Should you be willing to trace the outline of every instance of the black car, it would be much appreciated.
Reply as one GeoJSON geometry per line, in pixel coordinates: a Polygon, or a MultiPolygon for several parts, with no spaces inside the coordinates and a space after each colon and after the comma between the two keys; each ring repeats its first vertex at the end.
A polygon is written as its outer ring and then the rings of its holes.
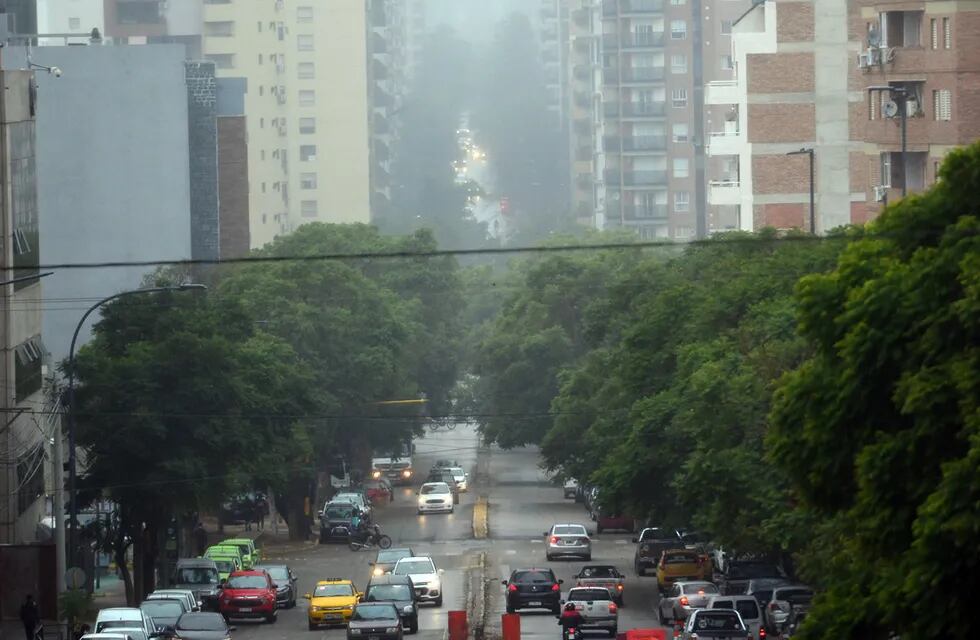
{"type": "Polygon", "coordinates": [[[402,548],[391,548],[383,550],[379,550],[375,561],[371,563],[373,576],[379,576],[391,573],[397,561],[403,558],[415,556],[414,551],[408,547],[402,548]]]}
{"type": "Polygon", "coordinates": [[[448,469],[433,469],[429,474],[425,481],[426,483],[439,482],[443,482],[449,485],[451,491],[453,496],[453,504],[458,506],[460,499],[460,492],[454,476],[448,469]]]}
{"type": "Polygon", "coordinates": [[[297,579],[295,575],[287,565],[281,564],[261,564],[255,566],[254,569],[266,571],[277,587],[276,601],[279,608],[292,608],[296,606],[297,594],[297,579]]]}
{"type": "Polygon", "coordinates": [[[329,503],[320,516],[320,529],[319,540],[321,544],[334,540],[348,541],[351,533],[355,506],[349,503],[329,503]]]}
{"type": "Polygon", "coordinates": [[[403,634],[403,627],[400,616],[394,604],[390,603],[357,603],[347,625],[347,636],[348,640],[362,639],[367,637],[373,640],[402,640],[403,634]]]}
{"type": "Polygon", "coordinates": [[[509,579],[501,582],[507,588],[506,597],[506,609],[509,614],[524,608],[543,608],[552,610],[556,615],[560,615],[561,605],[561,588],[562,580],[558,580],[551,569],[521,569],[513,571],[509,579]]]}
{"type": "Polygon", "coordinates": [[[182,558],[177,561],[177,565],[172,578],[172,589],[192,590],[199,601],[202,610],[218,611],[219,584],[220,580],[217,565],[213,560],[205,558],[182,558]]]}
{"type": "Polygon", "coordinates": [[[175,627],[176,636],[184,640],[224,640],[230,636],[230,632],[234,630],[234,626],[230,628],[222,614],[211,612],[200,612],[198,613],[184,613],[177,621],[175,627]]]}
{"type": "Polygon", "coordinates": [[[403,626],[410,633],[416,633],[418,629],[418,602],[412,581],[409,576],[390,574],[372,577],[365,591],[361,602],[389,602],[395,605],[402,620],[403,626]]]}
{"type": "Polygon", "coordinates": [[[741,595],[745,594],[751,580],[763,578],[786,579],[786,575],[782,571],[774,562],[757,559],[749,559],[745,560],[732,560],[727,563],[720,588],[723,595],[741,595]]]}

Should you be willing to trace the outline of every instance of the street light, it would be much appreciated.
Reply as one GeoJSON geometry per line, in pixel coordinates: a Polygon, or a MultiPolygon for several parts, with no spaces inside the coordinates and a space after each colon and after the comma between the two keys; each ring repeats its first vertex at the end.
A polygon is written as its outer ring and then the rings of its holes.
{"type": "Polygon", "coordinates": [[[187,283],[182,285],[155,287],[125,291],[104,298],[95,303],[83,314],[74,331],[70,345],[68,364],[68,421],[69,473],[69,536],[68,551],[73,567],[77,559],[77,521],[78,511],[76,479],[77,481],[76,448],[75,391],[74,387],[75,373],[75,348],[78,335],[85,321],[91,313],[108,302],[124,297],[146,294],[193,290],[207,290],[207,285],[187,283]]]}
{"type": "MultiPolygon", "coordinates": [[[[905,87],[894,85],[876,85],[867,87],[869,94],[877,92],[888,92],[898,109],[901,123],[901,145],[902,179],[902,195],[904,198],[907,194],[906,160],[907,154],[907,104],[909,92],[905,87]]],[[[889,183],[882,182],[882,184],[890,184],[890,180],[889,183]]]]}
{"type": "Polygon", "coordinates": [[[810,228],[811,234],[815,234],[815,203],[814,180],[814,149],[812,148],[802,148],[797,151],[788,152],[786,155],[790,156],[795,155],[801,155],[805,154],[809,156],[809,184],[810,228]]]}

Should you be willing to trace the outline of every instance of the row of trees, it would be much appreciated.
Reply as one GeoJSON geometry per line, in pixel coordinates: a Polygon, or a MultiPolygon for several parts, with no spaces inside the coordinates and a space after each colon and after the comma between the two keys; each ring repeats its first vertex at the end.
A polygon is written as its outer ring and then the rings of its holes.
{"type": "Polygon", "coordinates": [[[665,525],[697,527],[731,550],[777,553],[800,577],[822,589],[802,637],[819,638],[971,637],[980,543],[980,243],[972,198],[980,187],[980,145],[951,154],[934,189],[891,205],[876,222],[819,239],[799,235],[739,234],[679,250],[574,252],[525,260],[516,266],[516,287],[495,319],[488,321],[475,357],[476,382],[472,402],[486,438],[503,446],[540,444],[547,467],[598,485],[605,505],[665,525]]]}
{"type": "MultiPolygon", "coordinates": [[[[396,441],[420,427],[417,419],[393,420],[380,414],[376,402],[426,395],[431,413],[444,413],[456,380],[462,297],[459,272],[453,257],[385,259],[327,260],[322,256],[357,253],[430,252],[437,246],[430,232],[385,237],[369,226],[309,224],[254,254],[267,261],[224,267],[208,276],[207,294],[165,293],[120,300],[105,306],[91,341],[80,350],[77,361],[78,441],[87,456],[83,482],[88,497],[103,496],[119,504],[118,526],[111,542],[122,568],[127,547],[133,542],[137,573],[135,585],[127,578],[127,591],[134,599],[152,585],[151,561],[157,557],[159,534],[174,516],[215,510],[225,498],[247,489],[271,487],[293,537],[303,538],[309,530],[307,499],[318,475],[337,454],[357,462],[374,446],[396,441]]],[[[179,282],[189,275],[166,270],[155,275],[149,284],[179,282]]]]}

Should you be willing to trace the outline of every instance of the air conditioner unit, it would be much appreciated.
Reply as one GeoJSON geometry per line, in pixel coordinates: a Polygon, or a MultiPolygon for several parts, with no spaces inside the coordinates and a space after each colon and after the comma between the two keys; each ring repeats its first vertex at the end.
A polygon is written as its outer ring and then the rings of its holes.
{"type": "Polygon", "coordinates": [[[906,115],[909,117],[913,117],[918,116],[920,112],[918,100],[910,99],[906,101],[906,115]]]}
{"type": "Polygon", "coordinates": [[[889,186],[887,185],[874,186],[874,197],[876,202],[881,202],[886,199],[889,186]]]}
{"type": "Polygon", "coordinates": [[[870,53],[864,52],[866,53],[859,53],[857,56],[857,63],[859,69],[869,69],[872,65],[872,58],[870,53]]]}

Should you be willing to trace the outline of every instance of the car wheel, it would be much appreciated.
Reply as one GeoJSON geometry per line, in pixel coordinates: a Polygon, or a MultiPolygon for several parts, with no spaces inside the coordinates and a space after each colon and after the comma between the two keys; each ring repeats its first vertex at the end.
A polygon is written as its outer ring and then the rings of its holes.
{"type": "Polygon", "coordinates": [[[546,554],[546,560],[550,562],[551,561],[553,561],[554,557],[550,554],[546,554]]]}
{"type": "Polygon", "coordinates": [[[409,629],[410,633],[414,634],[418,633],[419,628],[418,619],[417,615],[411,619],[409,629]]]}
{"type": "Polygon", "coordinates": [[[597,534],[601,534],[603,532],[603,528],[602,526],[597,524],[596,531],[597,534]]]}
{"type": "Polygon", "coordinates": [[[418,515],[423,515],[423,514],[422,510],[418,510],[418,515]]]}
{"type": "Polygon", "coordinates": [[[508,603],[506,606],[506,612],[510,614],[512,614],[516,612],[516,610],[512,605],[508,603]]]}
{"type": "Polygon", "coordinates": [[[558,604],[552,609],[552,613],[557,616],[561,616],[562,609],[560,604],[558,604]]]}
{"type": "Polygon", "coordinates": [[[661,625],[667,625],[667,622],[663,614],[662,610],[658,607],[658,611],[657,614],[658,620],[661,625]]]}
{"type": "Polygon", "coordinates": [[[316,630],[316,625],[312,622],[308,621],[308,630],[312,631],[316,630]]]}
{"type": "Polygon", "coordinates": [[[443,599],[441,595],[435,601],[435,607],[441,607],[443,603],[443,599]]]}
{"type": "Polygon", "coordinates": [[[591,553],[590,553],[585,556],[585,561],[589,562],[590,560],[591,562],[592,557],[591,553]]]}
{"type": "Polygon", "coordinates": [[[265,617],[265,621],[268,623],[274,623],[277,621],[278,617],[275,611],[274,612],[270,614],[265,617]]]}
{"type": "Polygon", "coordinates": [[[608,630],[608,633],[609,637],[616,637],[618,632],[618,627],[612,627],[614,628],[608,630]]]}

